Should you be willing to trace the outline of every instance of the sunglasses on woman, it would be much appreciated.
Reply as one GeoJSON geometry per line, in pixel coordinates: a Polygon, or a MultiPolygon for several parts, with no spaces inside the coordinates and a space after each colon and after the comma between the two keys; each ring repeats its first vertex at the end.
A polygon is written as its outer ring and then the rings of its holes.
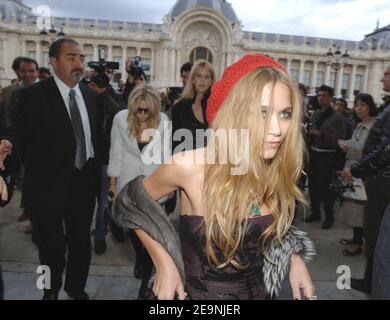
{"type": "Polygon", "coordinates": [[[138,114],[143,114],[141,113],[149,114],[150,112],[151,111],[147,108],[138,108],[136,112],[138,114]]]}

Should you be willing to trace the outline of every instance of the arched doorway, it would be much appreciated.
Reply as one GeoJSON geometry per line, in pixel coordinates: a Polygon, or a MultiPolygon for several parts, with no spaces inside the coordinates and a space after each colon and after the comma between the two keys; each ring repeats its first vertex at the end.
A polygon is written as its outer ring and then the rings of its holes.
{"type": "Polygon", "coordinates": [[[211,63],[213,63],[213,55],[211,51],[208,48],[199,46],[195,48],[191,51],[190,58],[191,63],[195,63],[198,60],[205,60],[211,63]]]}

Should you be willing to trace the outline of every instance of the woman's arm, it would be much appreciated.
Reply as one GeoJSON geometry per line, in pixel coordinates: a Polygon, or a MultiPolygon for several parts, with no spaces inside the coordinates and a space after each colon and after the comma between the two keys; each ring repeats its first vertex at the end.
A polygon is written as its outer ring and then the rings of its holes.
{"type": "Polygon", "coordinates": [[[170,157],[167,164],[163,164],[158,167],[153,173],[145,177],[142,182],[146,192],[155,200],[158,200],[174,191],[179,188],[183,187],[183,185],[187,178],[187,173],[188,169],[181,165],[175,163],[180,154],[170,157]]]}
{"type": "Polygon", "coordinates": [[[0,200],[5,201],[9,200],[8,199],[8,193],[7,186],[3,178],[3,177],[0,176],[0,200]]]}
{"type": "Polygon", "coordinates": [[[305,263],[299,255],[293,254],[291,257],[291,262],[289,276],[294,300],[302,300],[301,289],[303,290],[304,295],[303,299],[309,299],[314,297],[315,292],[315,288],[310,276],[309,272],[305,263]]]}
{"type": "Polygon", "coordinates": [[[117,182],[117,178],[115,177],[107,177],[109,178],[109,182],[108,195],[107,194],[108,200],[109,202],[113,202],[115,197],[117,193],[117,188],[116,186],[117,182]]]}
{"type": "MultiPolygon", "coordinates": [[[[180,300],[184,300],[186,296],[182,280],[179,272],[173,260],[161,244],[153,239],[146,233],[142,230],[135,230],[135,232],[149,253],[156,269],[156,277],[154,282],[153,291],[159,300],[173,300],[176,292],[180,300]]],[[[185,170],[182,166],[174,164],[162,164],[152,174],[144,178],[142,182],[145,190],[154,200],[160,199],[183,185],[183,179],[185,179],[185,170]]]]}
{"type": "Polygon", "coordinates": [[[183,283],[179,272],[174,262],[171,257],[162,246],[161,244],[154,240],[142,230],[134,230],[137,235],[149,253],[156,269],[156,275],[153,287],[153,292],[158,300],[173,300],[175,296],[176,292],[179,299],[184,300],[187,294],[185,293],[183,283]]]}
{"type": "Polygon", "coordinates": [[[120,113],[118,113],[114,118],[112,127],[111,132],[111,136],[109,156],[109,161],[107,171],[109,178],[109,192],[111,191],[113,194],[113,196],[108,196],[108,200],[112,202],[117,192],[116,183],[118,179],[116,178],[120,176],[123,164],[124,154],[125,151],[123,150],[120,132],[120,123],[119,119],[120,113]]]}

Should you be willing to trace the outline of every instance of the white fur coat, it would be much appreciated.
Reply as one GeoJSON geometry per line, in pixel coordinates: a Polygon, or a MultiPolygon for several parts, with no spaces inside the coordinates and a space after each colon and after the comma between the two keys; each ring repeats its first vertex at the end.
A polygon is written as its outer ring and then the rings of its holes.
{"type": "MultiPolygon", "coordinates": [[[[157,168],[159,164],[146,164],[141,157],[141,152],[139,149],[137,141],[134,137],[129,135],[129,130],[127,120],[128,114],[128,110],[122,110],[114,117],[111,135],[111,140],[110,155],[108,169],[108,177],[117,177],[117,188],[118,192],[130,181],[140,175],[149,175],[157,168]]],[[[151,142],[156,148],[154,152],[162,154],[162,160],[164,155],[171,156],[171,134],[170,129],[166,122],[170,121],[165,113],[160,113],[160,123],[158,129],[160,141],[155,141],[151,142]],[[164,135],[168,135],[165,139],[165,144],[164,141],[164,135]]],[[[149,145],[143,149],[143,153],[147,152],[149,145]]]]}

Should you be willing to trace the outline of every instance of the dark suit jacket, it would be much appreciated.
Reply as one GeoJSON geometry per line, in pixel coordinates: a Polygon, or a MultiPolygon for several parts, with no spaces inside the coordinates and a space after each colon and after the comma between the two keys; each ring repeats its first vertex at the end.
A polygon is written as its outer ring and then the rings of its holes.
{"type": "Polygon", "coordinates": [[[11,100],[12,95],[14,91],[18,89],[18,87],[15,83],[14,85],[10,85],[1,89],[0,90],[0,132],[4,132],[7,127],[9,124],[9,108],[11,100]]]}
{"type": "MultiPolygon", "coordinates": [[[[62,97],[53,77],[21,90],[18,102],[11,114],[11,124],[5,138],[10,140],[16,150],[20,152],[25,168],[23,191],[24,204],[28,207],[41,210],[49,209],[55,210],[63,205],[69,190],[75,161],[76,145],[71,121],[62,97]]],[[[96,94],[85,85],[79,84],[88,112],[91,131],[91,136],[96,161],[99,161],[99,152],[97,140],[97,127],[95,122],[96,94]]],[[[97,180],[97,187],[94,191],[98,194],[99,185],[97,180]]]]}

